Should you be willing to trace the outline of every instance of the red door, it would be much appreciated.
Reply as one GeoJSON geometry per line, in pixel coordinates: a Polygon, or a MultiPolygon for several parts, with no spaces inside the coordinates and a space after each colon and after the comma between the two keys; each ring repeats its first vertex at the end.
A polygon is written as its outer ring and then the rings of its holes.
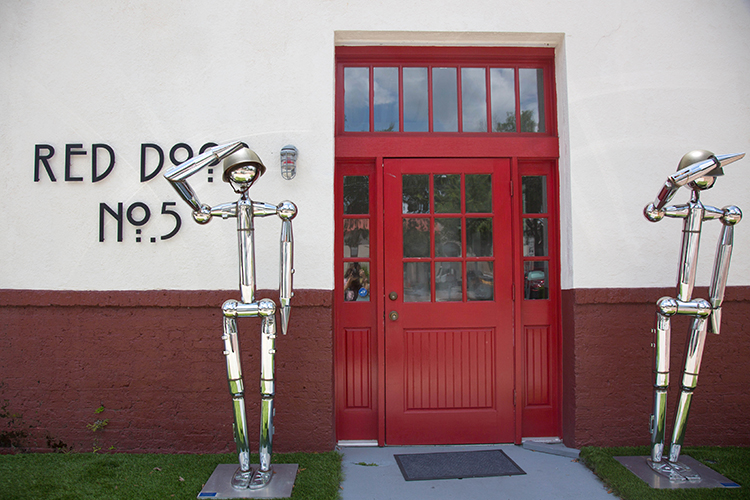
{"type": "Polygon", "coordinates": [[[509,159],[385,159],[384,167],[385,408],[385,442],[391,445],[514,442],[513,365],[513,258],[511,212],[511,172],[509,159]]]}

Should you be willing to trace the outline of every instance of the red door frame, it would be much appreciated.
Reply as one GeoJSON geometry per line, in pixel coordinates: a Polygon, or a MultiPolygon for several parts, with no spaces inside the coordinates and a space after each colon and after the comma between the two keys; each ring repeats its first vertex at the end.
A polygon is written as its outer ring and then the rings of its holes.
{"type": "Polygon", "coordinates": [[[344,383],[345,353],[342,330],[346,314],[343,309],[343,293],[339,293],[343,277],[343,242],[340,225],[341,177],[351,164],[368,165],[371,170],[371,229],[376,236],[371,239],[372,262],[374,267],[371,321],[371,335],[368,339],[370,360],[371,400],[368,419],[377,414],[377,431],[371,425],[364,439],[376,439],[380,446],[385,445],[385,373],[384,369],[385,301],[384,290],[375,291],[375,282],[383,285],[383,236],[383,203],[382,196],[384,159],[419,157],[444,158],[459,157],[510,158],[512,167],[513,219],[515,285],[514,317],[515,321],[515,386],[517,391],[515,417],[515,442],[520,443],[524,433],[524,415],[528,412],[525,404],[528,378],[524,356],[527,342],[524,323],[531,312],[542,304],[523,300],[523,274],[521,254],[522,235],[521,194],[521,175],[543,170],[548,177],[548,200],[551,224],[549,229],[550,279],[548,309],[550,336],[548,345],[552,371],[549,375],[550,395],[547,416],[550,425],[542,426],[544,435],[561,436],[561,402],[562,386],[559,247],[559,223],[557,161],[559,156],[554,79],[554,50],[531,48],[389,47],[337,47],[336,135],[336,232],[335,261],[336,291],[334,303],[336,415],[336,428],[338,439],[362,439],[351,434],[351,426],[341,424],[346,412],[344,383]],[[516,65],[520,67],[543,67],[545,71],[545,133],[482,133],[344,132],[343,66],[377,64],[389,67],[399,63],[418,64],[460,64],[469,67],[474,64],[516,65]]]}

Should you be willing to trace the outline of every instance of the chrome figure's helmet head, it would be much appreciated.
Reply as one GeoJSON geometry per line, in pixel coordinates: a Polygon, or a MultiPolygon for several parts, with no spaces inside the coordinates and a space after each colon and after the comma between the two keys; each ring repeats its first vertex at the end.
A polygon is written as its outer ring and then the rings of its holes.
{"type": "Polygon", "coordinates": [[[222,179],[226,182],[230,183],[236,193],[243,193],[249,189],[255,181],[265,173],[266,169],[261,160],[255,152],[245,147],[227,157],[223,163],[223,174],[222,179]]]}
{"type": "MultiPolygon", "coordinates": [[[[705,175],[687,184],[692,190],[705,190],[711,188],[714,184],[716,180],[716,176],[724,175],[723,171],[720,166],[705,175]]],[[[691,165],[714,157],[712,152],[705,150],[695,150],[684,155],[680,161],[677,169],[678,171],[691,165]]]]}

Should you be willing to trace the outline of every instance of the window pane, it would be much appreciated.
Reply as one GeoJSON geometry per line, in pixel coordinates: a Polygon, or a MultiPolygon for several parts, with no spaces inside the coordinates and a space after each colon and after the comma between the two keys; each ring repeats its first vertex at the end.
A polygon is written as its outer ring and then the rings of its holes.
{"type": "Polygon", "coordinates": [[[355,131],[353,132],[369,131],[369,68],[354,67],[344,68],[344,103],[345,123],[344,127],[345,131],[355,131]]]}
{"type": "Polygon", "coordinates": [[[493,255],[493,235],[492,218],[467,218],[466,222],[467,242],[467,257],[489,257],[493,255]]]}
{"type": "Polygon", "coordinates": [[[493,262],[467,262],[467,298],[469,301],[478,300],[493,300],[494,296],[494,283],[493,262]]]}
{"type": "Polygon", "coordinates": [[[429,302],[431,299],[430,287],[431,279],[430,270],[431,266],[429,262],[404,262],[403,282],[404,290],[404,302],[429,302]]]}
{"type": "Polygon", "coordinates": [[[435,262],[435,299],[437,302],[444,301],[462,301],[463,297],[462,280],[462,264],[459,262],[435,262]]]}
{"type": "Polygon", "coordinates": [[[432,68],[432,84],[433,132],[458,132],[457,93],[457,73],[456,68],[432,68]]]}
{"type": "Polygon", "coordinates": [[[491,99],[492,131],[497,132],[516,132],[515,101],[515,87],[514,70],[511,68],[490,68],[491,99]]]}
{"type": "Polygon", "coordinates": [[[486,80],[484,68],[461,68],[462,108],[462,132],[487,132],[486,80]]]}
{"type": "Polygon", "coordinates": [[[491,174],[465,174],[466,190],[466,213],[492,213],[492,185],[491,174]]]}
{"type": "Polygon", "coordinates": [[[403,108],[404,132],[427,132],[429,129],[428,116],[428,87],[427,68],[412,67],[414,68],[403,68],[403,108]]]}
{"type": "Polygon", "coordinates": [[[344,255],[345,258],[369,258],[369,238],[370,234],[369,227],[369,219],[343,219],[344,255]]]}
{"type": "Polygon", "coordinates": [[[429,176],[425,174],[423,175],[409,175],[407,174],[402,176],[402,209],[403,213],[429,213],[430,207],[429,198],[429,176]]]}
{"type": "Polygon", "coordinates": [[[435,213],[461,213],[461,176],[458,174],[445,175],[447,174],[436,174],[434,177],[434,193],[435,213]]]}
{"type": "Polygon", "coordinates": [[[533,219],[525,218],[523,225],[523,255],[527,257],[540,256],[548,256],[547,231],[547,218],[535,218],[533,219]]]}
{"type": "Polygon", "coordinates": [[[461,218],[435,218],[435,257],[462,257],[462,248],[461,243],[462,239],[461,230],[461,218]]]}
{"type": "Polygon", "coordinates": [[[370,267],[369,262],[344,262],[344,297],[345,301],[370,301],[370,267]]]}
{"type": "Polygon", "coordinates": [[[373,83],[374,101],[373,105],[374,121],[374,131],[399,131],[399,121],[398,68],[394,67],[377,67],[373,69],[373,83]]]}
{"type": "Polygon", "coordinates": [[[523,68],[519,70],[519,79],[521,110],[521,132],[545,132],[545,117],[543,83],[543,69],[523,68]]]}
{"type": "Polygon", "coordinates": [[[344,214],[348,215],[359,214],[369,214],[369,180],[368,176],[344,176],[343,182],[344,214]]]}
{"type": "Polygon", "coordinates": [[[546,176],[522,176],[522,197],[523,213],[528,214],[547,213],[546,176]]]}
{"type": "Polygon", "coordinates": [[[430,219],[426,218],[403,218],[403,257],[430,257],[430,219]]]}
{"type": "Polygon", "coordinates": [[[548,299],[548,263],[541,261],[539,262],[525,262],[524,267],[524,299],[548,299]]]}

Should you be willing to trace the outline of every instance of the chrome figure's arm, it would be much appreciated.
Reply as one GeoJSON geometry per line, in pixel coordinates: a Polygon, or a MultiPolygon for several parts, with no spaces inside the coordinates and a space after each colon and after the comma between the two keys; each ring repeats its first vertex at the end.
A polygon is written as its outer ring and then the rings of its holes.
{"type": "Polygon", "coordinates": [[[209,221],[211,217],[211,208],[207,205],[202,204],[194,191],[187,181],[188,178],[212,163],[219,162],[226,157],[246,146],[240,141],[229,143],[213,147],[203,153],[167,170],[164,175],[181,197],[193,210],[193,216],[197,223],[205,223],[209,221]]]}
{"type": "Polygon", "coordinates": [[[680,188],[691,182],[704,176],[710,175],[714,176],[723,174],[723,167],[744,157],[744,153],[739,154],[733,154],[713,156],[706,160],[694,163],[680,170],[669,176],[653,203],[648,206],[646,210],[661,210],[673,197],[680,188]]]}
{"type": "Polygon", "coordinates": [[[294,272],[293,263],[293,243],[292,220],[297,215],[297,208],[291,201],[282,201],[278,207],[278,215],[282,220],[282,224],[280,242],[280,254],[281,258],[280,273],[280,302],[281,324],[282,333],[286,336],[291,308],[291,299],[293,296],[292,276],[294,272]]]}
{"type": "Polygon", "coordinates": [[[280,304],[281,331],[286,336],[291,308],[291,300],[293,293],[292,276],[294,272],[293,265],[293,243],[292,220],[297,215],[297,206],[290,201],[286,200],[277,205],[261,202],[253,202],[253,212],[255,216],[262,216],[277,215],[282,221],[280,244],[280,273],[279,282],[280,304]]]}
{"type": "Polygon", "coordinates": [[[722,229],[717,247],[711,283],[709,291],[710,303],[712,307],[711,321],[709,327],[709,331],[716,334],[720,334],[721,311],[727,280],[733,245],[733,239],[734,225],[741,221],[742,215],[741,210],[735,206],[728,206],[723,209],[722,222],[722,229]]]}

